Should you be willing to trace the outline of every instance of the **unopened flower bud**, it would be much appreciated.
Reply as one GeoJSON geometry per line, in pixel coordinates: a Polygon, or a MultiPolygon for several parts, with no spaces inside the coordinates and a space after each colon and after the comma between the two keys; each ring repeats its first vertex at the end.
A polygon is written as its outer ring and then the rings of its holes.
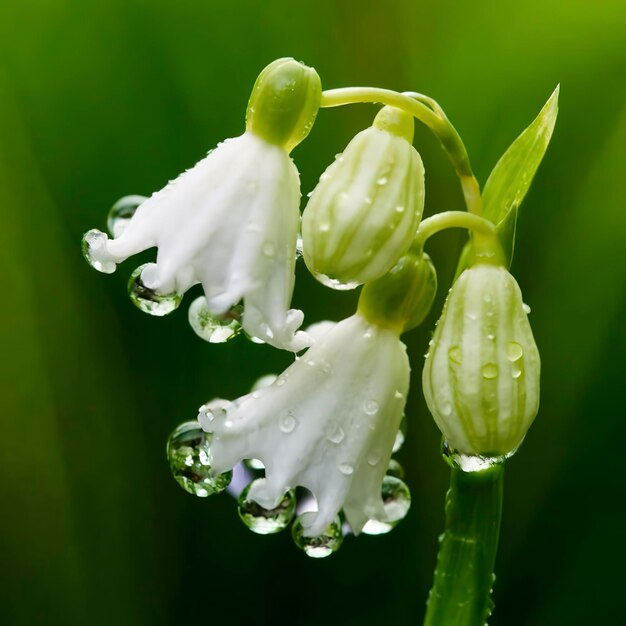
{"type": "Polygon", "coordinates": [[[464,271],[451,289],[426,359],[423,374],[423,390],[430,411],[451,448],[468,455],[499,456],[511,454],[520,444],[537,413],[539,400],[540,360],[518,284],[510,273],[503,267],[485,264],[478,264],[464,271]]]}
{"type": "Polygon", "coordinates": [[[422,322],[430,310],[437,290],[437,277],[435,268],[428,255],[408,253],[402,257],[390,271],[382,277],[365,285],[359,299],[358,312],[371,322],[383,327],[395,329],[399,333],[405,332],[414,328],[422,322]]]}
{"type": "Polygon", "coordinates": [[[421,218],[424,204],[424,170],[420,156],[412,145],[414,121],[409,114],[391,107],[384,107],[376,117],[373,126],[356,135],[345,149],[322,175],[304,211],[302,226],[304,258],[308,268],[320,282],[336,289],[349,289],[378,278],[390,270],[411,245],[421,218]]]}
{"type": "Polygon", "coordinates": [[[246,130],[260,137],[269,143],[281,146],[289,152],[307,137],[312,127],[319,109],[321,98],[321,82],[316,70],[290,58],[281,58],[271,63],[261,72],[256,81],[248,105],[246,119],[246,130]]]}

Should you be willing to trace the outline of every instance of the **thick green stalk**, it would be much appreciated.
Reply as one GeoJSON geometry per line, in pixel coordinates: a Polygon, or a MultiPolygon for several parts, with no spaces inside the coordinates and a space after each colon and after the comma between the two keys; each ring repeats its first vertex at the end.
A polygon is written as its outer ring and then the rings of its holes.
{"type": "Polygon", "coordinates": [[[446,497],[446,529],[440,540],[440,545],[434,579],[434,584],[429,597],[424,626],[484,626],[492,610],[491,591],[494,578],[493,574],[500,527],[502,502],[504,467],[501,463],[480,471],[466,472],[456,467],[452,468],[450,488],[446,497]]]}

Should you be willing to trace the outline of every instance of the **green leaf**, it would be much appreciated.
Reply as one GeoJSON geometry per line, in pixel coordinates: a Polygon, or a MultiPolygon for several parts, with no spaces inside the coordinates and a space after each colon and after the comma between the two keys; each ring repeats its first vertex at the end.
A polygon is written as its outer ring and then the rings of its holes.
{"type": "Polygon", "coordinates": [[[559,85],[555,90],[531,125],[516,139],[496,164],[486,183],[482,194],[484,211],[483,215],[498,225],[504,221],[512,210],[519,208],[546,151],[552,135],[558,111],[559,85]]]}
{"type": "MultiPolygon", "coordinates": [[[[558,85],[536,118],[511,145],[497,163],[486,182],[482,195],[483,205],[483,216],[496,224],[506,258],[510,267],[513,255],[516,226],[519,209],[550,142],[558,113],[558,99],[560,86],[558,85]]],[[[472,257],[471,242],[468,242],[461,255],[457,269],[456,277],[463,271],[472,257]]]]}

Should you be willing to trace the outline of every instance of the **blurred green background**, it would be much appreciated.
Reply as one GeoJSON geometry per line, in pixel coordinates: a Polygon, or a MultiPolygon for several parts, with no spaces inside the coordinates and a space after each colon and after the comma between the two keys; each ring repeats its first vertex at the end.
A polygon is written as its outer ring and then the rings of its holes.
{"type": "MultiPolygon", "coordinates": [[[[543,359],[541,411],[520,452],[509,462],[492,625],[616,624],[621,613],[625,532],[623,439],[626,435],[624,401],[625,314],[626,11],[622,0],[527,0],[523,2],[317,1],[105,0],[1,0],[0,5],[0,269],[5,302],[1,309],[0,491],[0,622],[13,625],[160,625],[215,621],[224,608],[231,624],[420,624],[433,570],[448,474],[438,455],[439,435],[425,408],[420,388],[422,358],[464,239],[458,232],[438,236],[430,246],[443,288],[427,324],[405,337],[413,363],[413,386],[408,407],[409,437],[400,455],[414,499],[409,517],[390,535],[347,540],[339,553],[324,561],[312,561],[294,547],[288,535],[256,537],[238,521],[234,502],[227,494],[201,501],[186,494],[172,481],[164,455],[165,438],[177,423],[195,417],[198,406],[215,395],[233,398],[246,392],[258,376],[286,367],[290,356],[240,339],[225,346],[204,345],[188,327],[184,307],[166,319],[148,318],[132,306],[126,295],[126,278],[143,257],[108,278],[91,270],[80,256],[80,235],[92,226],[104,229],[107,210],[120,195],[149,194],[203,156],[218,140],[241,133],[247,97],[258,71],[275,57],[294,56],[317,68],[326,88],[360,84],[426,92],[439,100],[464,139],[482,184],[501,153],[534,117],[557,84],[561,83],[560,114],[551,146],[523,207],[513,270],[532,309],[531,321],[543,359]]],[[[373,118],[374,106],[322,111],[310,138],[294,152],[306,194],[335,154],[373,118]]],[[[421,128],[415,138],[427,170],[427,211],[463,208],[458,182],[434,139],[421,128]]],[[[312,321],[344,318],[354,310],[355,294],[329,293],[300,268],[294,301],[312,321]]]]}

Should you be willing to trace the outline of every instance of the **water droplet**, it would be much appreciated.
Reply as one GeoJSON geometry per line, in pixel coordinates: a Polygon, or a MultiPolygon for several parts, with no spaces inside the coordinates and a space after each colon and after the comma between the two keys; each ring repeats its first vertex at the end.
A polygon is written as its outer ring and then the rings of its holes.
{"type": "Polygon", "coordinates": [[[482,366],[482,377],[488,380],[495,379],[498,375],[498,366],[493,363],[487,363],[482,366]]]}
{"type": "Polygon", "coordinates": [[[198,419],[199,424],[205,431],[210,432],[212,429],[212,423],[217,418],[223,418],[227,416],[227,411],[233,403],[225,399],[219,398],[214,398],[214,399],[206,403],[199,408],[198,419]]]}
{"type": "Polygon", "coordinates": [[[364,406],[364,410],[366,414],[371,415],[375,415],[378,411],[379,410],[379,406],[378,402],[374,399],[370,399],[365,402],[364,406]]]}
{"type": "Polygon", "coordinates": [[[265,344],[265,341],[255,336],[251,335],[244,331],[243,334],[248,340],[255,344],[265,344]]]}
{"type": "Polygon", "coordinates": [[[311,524],[317,513],[313,512],[306,512],[299,516],[295,521],[292,527],[292,537],[297,546],[303,550],[309,557],[316,558],[324,558],[329,556],[335,552],[341,547],[343,541],[343,537],[340,518],[338,516],[325,531],[316,537],[309,537],[305,535],[305,527],[311,524]]]}
{"type": "Polygon", "coordinates": [[[268,258],[272,258],[275,256],[276,248],[273,242],[268,242],[263,245],[262,251],[264,256],[268,258]]]}
{"type": "Polygon", "coordinates": [[[398,390],[397,389],[394,393],[394,399],[399,400],[401,401],[405,399],[405,397],[403,393],[398,390]]]}
{"type": "Polygon", "coordinates": [[[383,480],[381,492],[385,514],[385,521],[369,520],[362,529],[363,533],[371,535],[385,534],[392,530],[406,515],[410,509],[411,499],[409,488],[403,481],[394,476],[386,475],[383,480]]]}
{"type": "Polygon", "coordinates": [[[311,191],[306,194],[307,196],[307,198],[311,198],[311,197],[313,194],[313,192],[311,191]]]}
{"type": "Polygon", "coordinates": [[[118,238],[123,233],[137,209],[147,198],[139,195],[129,195],[121,198],[113,205],[109,212],[107,219],[107,228],[109,232],[114,238],[118,238]]]}
{"type": "Polygon", "coordinates": [[[297,426],[297,420],[294,415],[290,413],[286,413],[286,414],[280,417],[279,424],[280,429],[283,433],[287,434],[291,433],[297,426]]]}
{"type": "Polygon", "coordinates": [[[457,365],[462,365],[462,349],[458,346],[452,346],[449,350],[448,355],[451,362],[457,365]]]}
{"type": "Polygon", "coordinates": [[[508,359],[513,362],[519,360],[523,355],[523,348],[519,343],[515,342],[510,342],[506,348],[506,355],[508,359]]]}
{"type": "Polygon", "coordinates": [[[477,319],[477,315],[475,313],[471,312],[468,312],[465,314],[465,318],[470,321],[474,321],[477,319]]]}
{"type": "Polygon", "coordinates": [[[367,462],[369,466],[374,467],[379,463],[381,459],[381,455],[380,452],[376,451],[372,451],[368,456],[367,458],[367,462]]]}
{"type": "Polygon", "coordinates": [[[264,470],[265,466],[263,462],[256,458],[244,459],[244,465],[250,469],[256,472],[264,470]]]}
{"type": "Polygon", "coordinates": [[[370,196],[366,196],[364,199],[364,203],[370,205],[372,204],[372,200],[370,196]]]}
{"type": "Polygon", "coordinates": [[[296,243],[296,260],[299,260],[303,255],[303,239],[301,234],[298,234],[297,240],[296,243]]]}
{"type": "Polygon", "coordinates": [[[399,206],[396,206],[395,211],[398,213],[402,213],[405,211],[405,207],[401,205],[397,205],[399,206]]]}
{"type": "Polygon", "coordinates": [[[383,186],[387,184],[388,180],[389,179],[385,176],[381,176],[376,182],[377,185],[379,186],[383,186]]]}
{"type": "Polygon", "coordinates": [[[338,444],[342,442],[345,436],[344,431],[340,425],[336,425],[332,431],[327,438],[330,442],[334,444],[338,444]]]}
{"type": "Polygon", "coordinates": [[[195,333],[204,340],[211,343],[224,343],[238,335],[241,331],[241,327],[240,320],[243,312],[243,308],[240,304],[234,307],[222,317],[213,316],[208,309],[206,298],[204,296],[200,296],[192,302],[189,308],[188,315],[189,324],[195,333]]]}
{"type": "Polygon", "coordinates": [[[275,383],[277,387],[280,387],[284,385],[287,379],[287,375],[283,374],[279,376],[275,383]]]}
{"type": "Polygon", "coordinates": [[[264,479],[257,479],[248,485],[241,493],[238,500],[238,512],[241,519],[250,530],[258,534],[264,535],[277,533],[285,529],[290,523],[295,513],[296,505],[296,498],[295,493],[292,489],[286,492],[275,507],[267,509],[262,507],[253,500],[248,499],[248,495],[252,486],[259,481],[264,481],[264,479]]]}
{"type": "Polygon", "coordinates": [[[347,476],[351,475],[354,471],[354,466],[349,463],[340,463],[338,466],[339,471],[343,474],[347,476]]]}
{"type": "Polygon", "coordinates": [[[270,386],[277,380],[278,376],[275,374],[269,374],[259,378],[254,384],[251,389],[251,391],[256,391],[270,386]]]}
{"type": "Polygon", "coordinates": [[[330,229],[330,225],[328,222],[324,222],[319,225],[319,231],[322,232],[328,232],[330,229]]]}
{"type": "Polygon", "coordinates": [[[386,473],[391,476],[403,479],[405,474],[403,468],[399,462],[394,459],[390,459],[386,473]]]}
{"type": "Polygon", "coordinates": [[[167,443],[167,455],[172,474],[180,486],[188,492],[199,497],[205,497],[223,491],[229,484],[232,478],[232,470],[216,476],[212,474],[211,467],[212,459],[210,449],[211,435],[203,431],[197,421],[190,421],[179,425],[171,434],[167,443]]]}
{"type": "Polygon", "coordinates": [[[343,283],[336,279],[331,278],[324,274],[319,273],[315,273],[315,278],[327,287],[335,290],[342,291],[352,290],[359,286],[360,283],[354,282],[343,283]]]}
{"type": "Polygon", "coordinates": [[[83,256],[90,266],[100,272],[108,274],[114,273],[116,269],[116,263],[111,259],[109,259],[109,254],[106,249],[108,238],[106,234],[96,229],[92,229],[84,234],[81,244],[83,256]]]}
{"type": "Polygon", "coordinates": [[[525,303],[523,303],[522,308],[525,314],[527,315],[531,313],[531,309],[529,305],[525,303]]]}
{"type": "Polygon", "coordinates": [[[511,375],[513,379],[517,379],[521,376],[522,372],[522,369],[516,366],[513,366],[511,373],[511,375]]]}
{"type": "Polygon", "coordinates": [[[149,263],[139,266],[131,275],[128,284],[128,291],[131,301],[143,312],[155,316],[163,316],[169,314],[179,306],[182,299],[182,295],[177,293],[165,294],[161,294],[145,285],[142,281],[142,273],[148,268],[153,268],[154,264],[149,263]]]}
{"type": "Polygon", "coordinates": [[[315,367],[316,363],[314,360],[311,360],[305,357],[305,362],[308,367],[313,368],[315,367]]]}
{"type": "Polygon", "coordinates": [[[515,453],[516,449],[505,455],[495,456],[489,456],[465,454],[452,448],[449,444],[447,440],[444,440],[442,446],[442,454],[449,465],[465,472],[476,472],[485,470],[502,463],[515,453]]]}
{"type": "Polygon", "coordinates": [[[491,341],[494,341],[495,339],[495,335],[491,333],[489,334],[487,334],[487,339],[491,341]]]}
{"type": "Polygon", "coordinates": [[[407,420],[405,415],[403,415],[400,424],[399,430],[397,431],[392,450],[393,453],[396,453],[401,448],[404,443],[406,438],[407,426],[407,420]]]}

